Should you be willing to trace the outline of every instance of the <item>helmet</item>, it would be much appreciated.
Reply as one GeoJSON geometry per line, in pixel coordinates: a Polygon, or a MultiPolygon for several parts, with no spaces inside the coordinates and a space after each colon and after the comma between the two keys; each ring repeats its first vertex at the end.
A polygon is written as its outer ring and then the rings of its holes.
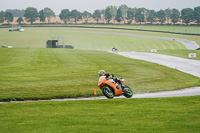
{"type": "Polygon", "coordinates": [[[101,76],[105,76],[105,74],[106,74],[104,70],[100,70],[98,74],[99,74],[99,78],[101,76]]]}

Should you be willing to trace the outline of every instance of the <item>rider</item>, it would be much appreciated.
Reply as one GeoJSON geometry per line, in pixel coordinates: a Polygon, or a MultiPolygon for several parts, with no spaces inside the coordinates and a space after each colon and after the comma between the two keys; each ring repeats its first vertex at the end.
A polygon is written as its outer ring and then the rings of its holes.
{"type": "Polygon", "coordinates": [[[103,77],[105,77],[110,80],[120,84],[121,85],[122,85],[121,80],[118,78],[113,79],[114,75],[115,74],[106,74],[104,70],[100,70],[98,74],[99,74],[99,83],[101,81],[103,77]]]}

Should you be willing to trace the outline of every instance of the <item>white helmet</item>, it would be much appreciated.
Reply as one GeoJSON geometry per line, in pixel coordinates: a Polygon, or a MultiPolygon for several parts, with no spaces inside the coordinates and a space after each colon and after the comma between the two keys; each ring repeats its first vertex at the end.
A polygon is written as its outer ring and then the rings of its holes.
{"type": "Polygon", "coordinates": [[[99,74],[99,78],[101,76],[105,76],[105,74],[106,74],[104,70],[100,70],[98,74],[99,74]]]}

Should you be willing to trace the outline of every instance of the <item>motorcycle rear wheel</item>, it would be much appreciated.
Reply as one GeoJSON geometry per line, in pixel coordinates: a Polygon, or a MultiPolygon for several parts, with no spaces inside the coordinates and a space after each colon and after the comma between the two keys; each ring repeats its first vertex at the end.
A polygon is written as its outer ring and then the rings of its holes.
{"type": "Polygon", "coordinates": [[[123,88],[124,96],[128,98],[132,97],[133,93],[131,89],[132,88],[127,87],[129,86],[124,85],[124,90],[123,88]]]}
{"type": "Polygon", "coordinates": [[[114,91],[112,90],[113,89],[107,86],[104,86],[102,90],[102,93],[108,98],[113,98],[114,96],[114,91]]]}

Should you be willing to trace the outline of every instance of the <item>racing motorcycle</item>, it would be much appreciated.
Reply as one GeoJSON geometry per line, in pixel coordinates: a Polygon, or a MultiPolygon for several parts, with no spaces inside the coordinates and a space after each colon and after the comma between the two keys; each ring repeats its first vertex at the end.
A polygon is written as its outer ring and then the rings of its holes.
{"type": "Polygon", "coordinates": [[[103,94],[108,98],[114,98],[114,96],[118,96],[123,95],[128,98],[132,97],[133,93],[131,89],[132,88],[130,88],[127,86],[123,84],[125,80],[124,79],[120,79],[120,82],[115,82],[114,79],[110,79],[104,76],[100,81],[98,84],[98,86],[102,91],[103,94]]]}

